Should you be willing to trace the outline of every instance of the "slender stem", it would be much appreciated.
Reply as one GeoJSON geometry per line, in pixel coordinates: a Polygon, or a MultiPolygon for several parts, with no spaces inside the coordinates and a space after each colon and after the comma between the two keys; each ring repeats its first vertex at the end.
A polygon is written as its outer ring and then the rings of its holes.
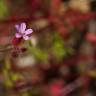
{"type": "Polygon", "coordinates": [[[60,92],[60,94],[63,94],[65,96],[67,95],[76,89],[82,86],[86,83],[86,79],[88,78],[85,77],[79,77],[79,78],[70,84],[64,87],[60,92]]]}
{"type": "Polygon", "coordinates": [[[0,48],[0,52],[4,52],[9,51],[13,49],[13,46],[11,45],[7,45],[9,46],[2,46],[4,47],[0,48]]]}

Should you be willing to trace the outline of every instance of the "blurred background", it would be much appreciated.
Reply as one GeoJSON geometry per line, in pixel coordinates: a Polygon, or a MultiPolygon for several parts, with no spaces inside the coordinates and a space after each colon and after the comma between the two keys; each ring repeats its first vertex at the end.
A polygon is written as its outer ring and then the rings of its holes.
{"type": "Polygon", "coordinates": [[[0,96],[96,96],[96,40],[96,0],[0,0],[0,96]],[[14,27],[15,24],[19,24],[23,22],[27,23],[27,28],[32,28],[34,32],[32,33],[30,42],[26,42],[20,45],[21,50],[18,51],[13,49],[10,50],[10,44],[12,44],[12,39],[15,35],[16,30],[14,27]]]}

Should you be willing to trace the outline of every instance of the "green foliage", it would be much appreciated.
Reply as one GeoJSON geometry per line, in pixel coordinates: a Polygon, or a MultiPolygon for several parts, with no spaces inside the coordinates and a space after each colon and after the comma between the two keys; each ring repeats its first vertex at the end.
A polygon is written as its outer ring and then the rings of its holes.
{"type": "Polygon", "coordinates": [[[8,9],[7,4],[3,1],[5,0],[0,0],[0,19],[4,19],[2,18],[6,17],[7,13],[8,13],[8,9]]]}
{"type": "Polygon", "coordinates": [[[58,60],[62,60],[65,56],[66,58],[67,52],[67,51],[64,45],[64,42],[61,37],[57,34],[55,34],[53,38],[53,40],[52,44],[53,42],[52,46],[53,45],[51,49],[52,51],[52,52],[56,58],[58,60]]]}
{"type": "MultiPolygon", "coordinates": [[[[57,61],[61,61],[65,58],[72,54],[73,54],[73,52],[72,48],[67,48],[65,45],[64,39],[63,41],[62,39],[59,35],[59,34],[56,33],[52,35],[54,36],[51,38],[53,38],[50,45],[51,45],[50,48],[45,49],[47,48],[44,49],[40,48],[37,46],[33,47],[35,46],[32,46],[32,44],[30,41],[28,47],[29,53],[33,54],[31,55],[35,57],[37,61],[41,61],[47,63],[48,63],[48,59],[50,59],[48,57],[50,56],[50,52],[54,57],[54,59],[55,57],[57,61]]],[[[46,44],[46,41],[45,42],[46,44]]]]}
{"type": "Polygon", "coordinates": [[[5,65],[3,71],[4,81],[5,79],[4,86],[5,84],[6,88],[10,88],[14,86],[14,82],[22,78],[22,76],[18,73],[16,73],[12,72],[11,67],[10,63],[11,64],[10,60],[10,56],[6,56],[5,60],[5,64],[3,65],[5,65]]]}
{"type": "Polygon", "coordinates": [[[10,66],[11,68],[10,64],[10,60],[8,56],[6,56],[5,59],[5,64],[3,65],[5,65],[3,70],[4,80],[5,80],[4,85],[8,88],[9,86],[9,88],[13,86],[13,84],[10,78],[10,73],[9,75],[10,71],[10,66]]]}
{"type": "Polygon", "coordinates": [[[28,51],[29,49],[29,51],[32,55],[33,56],[39,61],[41,61],[47,63],[48,63],[48,55],[46,51],[42,50],[41,50],[37,47],[32,46],[32,45],[29,41],[28,51]]]}

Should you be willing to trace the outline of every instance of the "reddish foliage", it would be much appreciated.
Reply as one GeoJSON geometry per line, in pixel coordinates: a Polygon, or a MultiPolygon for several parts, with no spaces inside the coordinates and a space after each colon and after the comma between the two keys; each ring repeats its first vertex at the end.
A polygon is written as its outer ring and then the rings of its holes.
{"type": "Polygon", "coordinates": [[[90,42],[92,43],[96,43],[96,38],[95,34],[89,33],[88,33],[85,38],[90,42]]]}

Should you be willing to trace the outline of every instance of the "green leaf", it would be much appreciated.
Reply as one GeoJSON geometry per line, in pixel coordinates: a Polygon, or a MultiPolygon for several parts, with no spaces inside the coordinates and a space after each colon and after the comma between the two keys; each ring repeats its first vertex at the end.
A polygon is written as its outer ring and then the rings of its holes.
{"type": "Polygon", "coordinates": [[[4,18],[7,14],[8,13],[8,9],[7,4],[3,1],[5,0],[0,0],[0,19],[4,18]]]}
{"type": "Polygon", "coordinates": [[[42,50],[37,47],[32,46],[29,42],[29,46],[27,47],[30,54],[31,52],[32,56],[33,56],[39,61],[46,62],[47,64],[48,60],[48,55],[46,51],[42,50]]]}
{"type": "Polygon", "coordinates": [[[51,45],[53,45],[51,49],[52,52],[56,58],[56,59],[61,60],[65,57],[66,57],[67,53],[67,50],[66,50],[64,42],[61,37],[57,34],[55,34],[53,38],[53,44],[51,45]]]}

